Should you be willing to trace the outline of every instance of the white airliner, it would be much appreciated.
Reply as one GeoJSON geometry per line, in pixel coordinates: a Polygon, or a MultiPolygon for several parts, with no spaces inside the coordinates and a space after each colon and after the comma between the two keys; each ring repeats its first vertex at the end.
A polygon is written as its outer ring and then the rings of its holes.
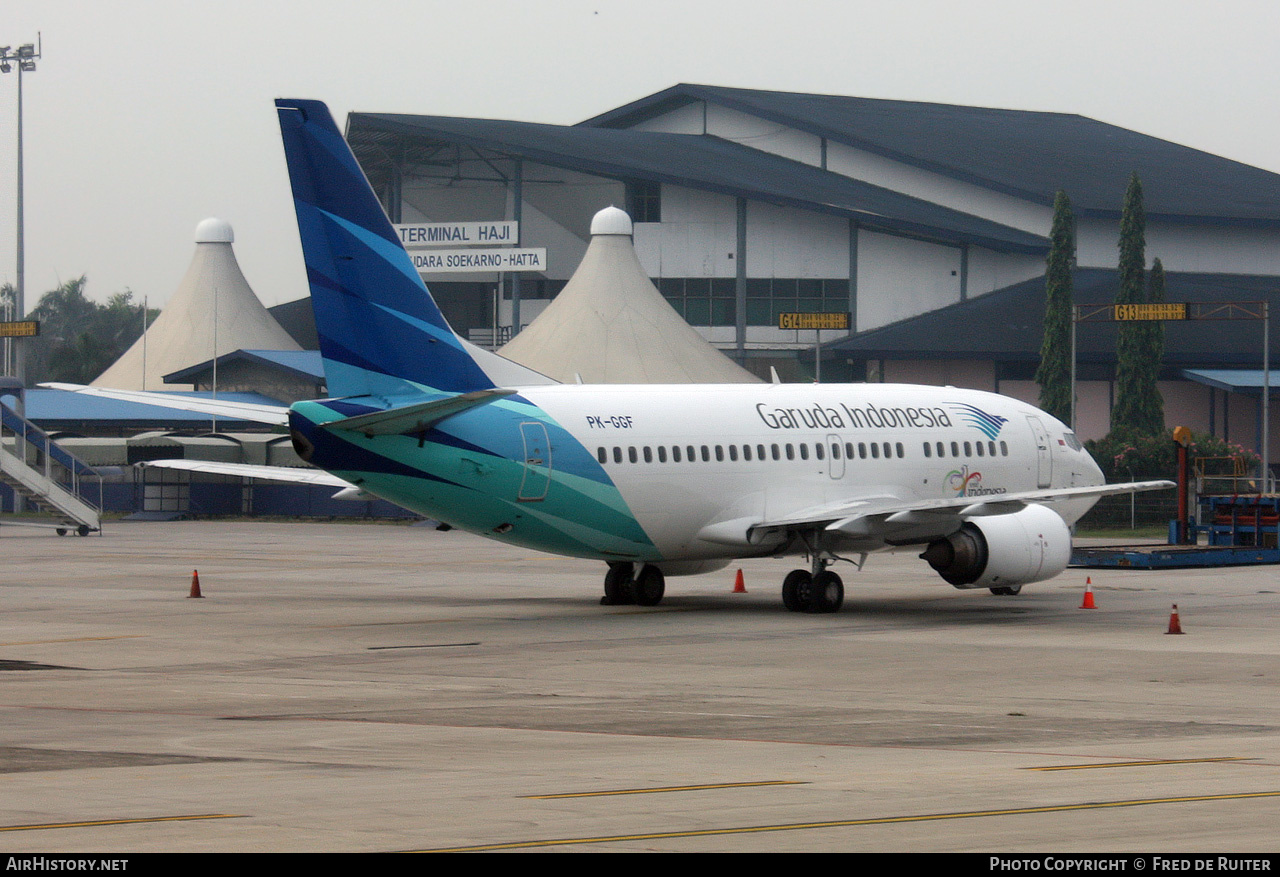
{"type": "MultiPolygon", "coordinates": [[[[296,403],[288,410],[220,403],[215,413],[289,425],[296,451],[340,486],[386,499],[449,525],[505,542],[608,563],[602,603],[655,605],[664,597],[665,577],[708,572],[745,557],[803,555],[807,564],[784,577],[782,599],[790,611],[835,612],[843,601],[843,585],[831,563],[848,560],[860,568],[869,551],[919,545],[922,558],[953,586],[1015,595],[1024,584],[1052,578],[1068,565],[1071,526],[1101,495],[1168,488],[1166,481],[1105,485],[1100,470],[1067,427],[1035,408],[1008,397],[958,388],[883,384],[563,385],[461,340],[443,319],[323,103],[282,99],[277,102],[330,398],[296,403]]],[[[186,468],[263,475],[263,470],[186,462],[186,468]]],[[[143,394],[86,390],[128,399],[143,394]]],[[[326,477],[302,471],[298,481],[326,477]]]]}

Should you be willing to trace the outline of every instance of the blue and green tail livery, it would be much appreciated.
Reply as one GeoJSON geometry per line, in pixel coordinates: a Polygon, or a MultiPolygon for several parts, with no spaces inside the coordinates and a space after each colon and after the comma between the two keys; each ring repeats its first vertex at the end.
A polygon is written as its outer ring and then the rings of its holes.
{"type": "Polygon", "coordinates": [[[454,393],[490,388],[495,385],[466,350],[433,301],[324,103],[305,100],[276,100],[328,388],[331,396],[400,395],[434,391],[454,393]]]}
{"type": "Polygon", "coordinates": [[[296,404],[289,414],[295,443],[303,457],[372,493],[462,528],[573,555],[631,558],[653,554],[652,544],[596,458],[546,412],[512,389],[499,388],[477,360],[478,352],[455,335],[427,290],[324,103],[278,99],[277,106],[330,399],[296,404]]]}

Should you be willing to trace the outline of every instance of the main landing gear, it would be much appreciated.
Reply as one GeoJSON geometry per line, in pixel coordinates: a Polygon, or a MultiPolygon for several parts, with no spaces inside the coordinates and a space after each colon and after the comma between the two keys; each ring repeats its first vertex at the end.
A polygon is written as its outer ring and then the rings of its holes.
{"type": "Polygon", "coordinates": [[[812,571],[801,569],[794,570],[785,577],[782,587],[782,597],[785,608],[792,612],[833,613],[840,609],[844,596],[843,582],[839,575],[827,569],[829,560],[822,558],[814,558],[812,571]]]}
{"type": "Polygon", "coordinates": [[[605,577],[604,588],[605,592],[600,605],[628,605],[655,606],[661,601],[665,591],[665,577],[659,568],[650,564],[643,564],[637,575],[634,563],[626,562],[609,563],[609,570],[605,577]]]}

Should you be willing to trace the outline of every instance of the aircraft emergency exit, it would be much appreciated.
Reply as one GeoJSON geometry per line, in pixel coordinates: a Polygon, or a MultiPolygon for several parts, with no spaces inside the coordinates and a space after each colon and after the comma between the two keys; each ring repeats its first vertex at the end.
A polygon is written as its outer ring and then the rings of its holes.
{"type": "Polygon", "coordinates": [[[302,458],[360,490],[456,527],[503,542],[607,563],[603,603],[653,605],[663,598],[666,577],[707,572],[749,556],[802,556],[806,562],[782,581],[782,602],[792,611],[835,612],[843,603],[843,580],[829,567],[838,560],[861,566],[870,551],[918,545],[923,559],[953,586],[1015,595],[1023,585],[1051,578],[1067,567],[1071,544],[1070,526],[1102,495],[1171,487],[1164,481],[1105,485],[1100,471],[1068,427],[1033,407],[1004,396],[949,387],[877,384],[564,385],[464,341],[447,325],[324,104],[280,99],[277,106],[329,392],[333,398],[295,403],[286,415],[295,449],[302,458]]]}

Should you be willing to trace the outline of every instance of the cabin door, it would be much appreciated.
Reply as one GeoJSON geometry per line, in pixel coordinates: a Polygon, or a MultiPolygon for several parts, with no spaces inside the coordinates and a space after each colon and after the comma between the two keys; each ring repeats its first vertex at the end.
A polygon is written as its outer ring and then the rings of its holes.
{"type": "Polygon", "coordinates": [[[545,499],[549,487],[552,465],[549,441],[545,426],[539,422],[522,422],[520,427],[524,450],[524,470],[517,500],[524,502],[540,501],[545,499]]]}
{"type": "Polygon", "coordinates": [[[1037,463],[1037,488],[1047,488],[1051,486],[1052,478],[1052,457],[1048,434],[1043,424],[1037,416],[1027,415],[1027,419],[1032,431],[1036,447],[1037,463]]]}

